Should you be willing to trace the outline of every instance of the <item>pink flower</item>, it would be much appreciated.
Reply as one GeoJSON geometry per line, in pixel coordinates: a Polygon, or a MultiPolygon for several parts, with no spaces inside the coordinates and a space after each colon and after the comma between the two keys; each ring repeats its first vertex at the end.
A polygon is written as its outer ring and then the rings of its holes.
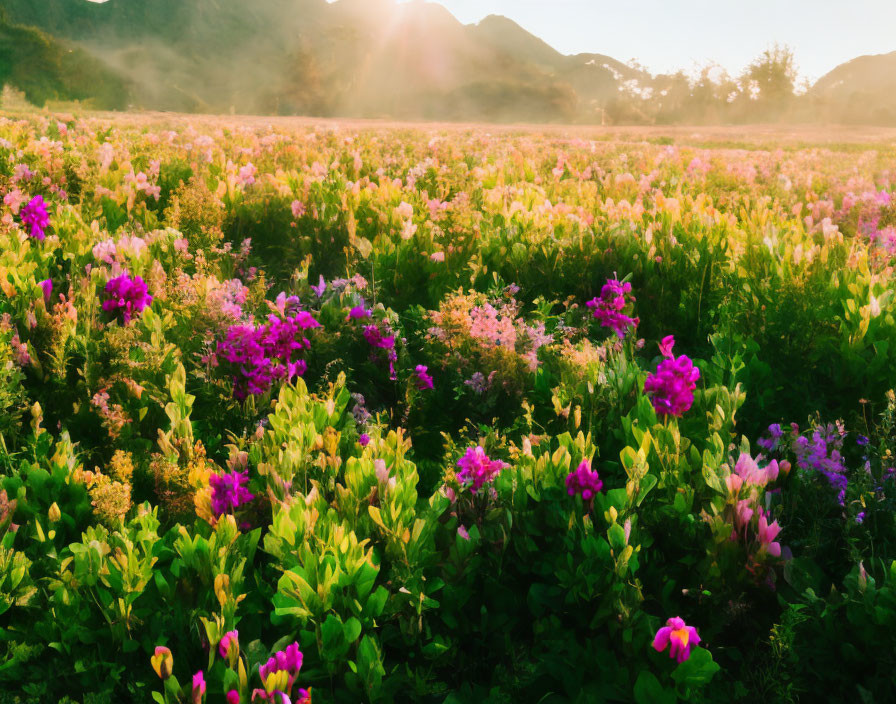
{"type": "Polygon", "coordinates": [[[653,641],[653,647],[658,652],[663,652],[671,643],[670,658],[675,659],[679,664],[685,662],[689,657],[692,648],[700,643],[700,638],[695,628],[686,625],[683,619],[675,617],[667,620],[666,625],[658,630],[653,641]]]}
{"type": "Polygon", "coordinates": [[[470,537],[468,531],[465,526],[459,525],[457,529],[457,534],[463,539],[469,541],[470,537]]]}
{"type": "Polygon", "coordinates": [[[228,704],[239,704],[240,700],[240,693],[236,690],[231,690],[226,694],[226,699],[228,704]]]}
{"type": "Polygon", "coordinates": [[[666,358],[660,362],[655,373],[649,374],[645,382],[644,390],[650,397],[657,415],[679,417],[691,408],[697,381],[700,377],[700,371],[693,364],[690,358],[684,355],[676,358],[671,354],[674,341],[671,336],[664,339],[660,346],[663,353],[666,358]]]}
{"type": "Polygon", "coordinates": [[[206,691],[206,684],[202,670],[194,674],[192,681],[192,698],[193,704],[201,704],[201,703],[206,691]]]}
{"type": "Polygon", "coordinates": [[[294,218],[298,219],[304,215],[306,211],[306,207],[302,202],[298,200],[294,200],[291,205],[291,210],[294,218]]]}
{"type": "Polygon", "coordinates": [[[218,645],[218,650],[222,659],[227,659],[232,647],[238,655],[239,650],[238,637],[238,630],[234,630],[226,633],[222,638],[218,645]]]}
{"type": "Polygon", "coordinates": [[[503,461],[490,459],[485,453],[482,447],[478,445],[474,448],[468,448],[465,454],[456,464],[461,469],[457,474],[457,478],[460,483],[469,485],[473,493],[477,493],[485,483],[492,482],[497,475],[508,466],[503,461]]]}
{"type": "Polygon", "coordinates": [[[780,532],[781,528],[777,521],[769,524],[764,513],[760,513],[758,528],[758,537],[761,544],[761,549],[765,548],[770,555],[777,557],[781,557],[781,545],[774,540],[780,532]]]}
{"type": "Polygon", "coordinates": [[[670,335],[663,338],[659,345],[662,356],[666,358],[670,358],[673,356],[672,351],[675,343],[674,336],[670,335]]]}

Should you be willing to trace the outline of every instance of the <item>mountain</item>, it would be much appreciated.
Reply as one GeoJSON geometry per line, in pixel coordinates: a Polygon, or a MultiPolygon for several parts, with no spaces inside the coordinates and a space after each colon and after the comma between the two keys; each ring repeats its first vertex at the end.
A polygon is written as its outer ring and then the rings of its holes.
{"type": "Polygon", "coordinates": [[[575,120],[580,98],[558,69],[564,57],[511,22],[497,17],[473,26],[463,25],[441,5],[425,2],[396,3],[392,0],[217,0],[108,0],[100,4],[83,0],[0,0],[11,22],[35,27],[61,40],[74,43],[131,83],[134,107],[194,111],[368,116],[418,119],[575,120]],[[546,62],[526,47],[512,47],[518,34],[531,38],[550,59],[546,62]]]}
{"type": "Polygon", "coordinates": [[[689,82],[684,73],[655,77],[603,54],[564,55],[505,16],[490,15],[477,24],[464,25],[440,4],[418,0],[136,0],[0,0],[0,82],[21,89],[38,105],[50,98],[90,98],[95,106],[198,112],[370,117],[401,119],[556,122],[732,122],[777,119],[896,124],[896,54],[860,57],[833,70],[803,96],[788,95],[779,110],[771,110],[772,99],[757,100],[740,80],[689,82]]]}
{"type": "Polygon", "coordinates": [[[896,124],[896,51],[887,54],[862,56],[840,65],[817,81],[811,91],[811,96],[820,103],[821,109],[825,110],[832,121],[845,123],[896,124]]]}
{"type": "Polygon", "coordinates": [[[9,84],[19,89],[32,104],[44,104],[47,100],[62,99],[92,100],[96,107],[111,109],[126,108],[129,87],[126,80],[99,60],[79,47],[52,37],[34,28],[10,23],[0,9],[0,87],[9,84]]]}

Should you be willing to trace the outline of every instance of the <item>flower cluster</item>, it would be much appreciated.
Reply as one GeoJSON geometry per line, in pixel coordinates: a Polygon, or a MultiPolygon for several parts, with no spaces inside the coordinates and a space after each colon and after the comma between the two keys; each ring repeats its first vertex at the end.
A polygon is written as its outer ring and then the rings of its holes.
{"type": "Polygon", "coordinates": [[[267,323],[258,326],[246,325],[233,325],[228,329],[225,339],[217,344],[216,357],[235,367],[233,373],[234,397],[243,401],[249,394],[260,395],[270,390],[274,383],[284,380],[288,381],[305,373],[308,364],[302,359],[293,357],[296,353],[310,348],[310,343],[303,331],[321,326],[307,311],[298,311],[283,317],[273,314],[269,315],[267,323]]]}
{"type": "Polygon", "coordinates": [[[44,200],[42,196],[38,195],[31,199],[26,205],[21,208],[19,215],[23,225],[29,230],[28,234],[33,238],[41,241],[45,239],[45,231],[49,227],[50,221],[49,214],[44,200]]]}
{"type": "Polygon", "coordinates": [[[683,354],[676,358],[672,353],[674,338],[670,336],[664,338],[660,346],[665,359],[659,364],[655,373],[649,374],[645,382],[644,390],[650,397],[657,415],[679,417],[691,408],[697,381],[700,377],[700,372],[693,364],[692,360],[683,354]]]}
{"type": "Polygon", "coordinates": [[[578,467],[567,476],[565,481],[568,493],[571,497],[579,493],[585,501],[591,500],[603,488],[603,483],[597,471],[591,469],[589,460],[583,460],[578,467]]]}
{"type": "Polygon", "coordinates": [[[491,460],[480,445],[473,448],[468,448],[465,454],[456,464],[461,469],[457,474],[457,479],[461,484],[468,485],[473,493],[477,493],[483,485],[492,481],[508,465],[501,460],[491,460]]]}
{"type": "Polygon", "coordinates": [[[678,617],[674,617],[667,620],[666,624],[657,631],[653,643],[653,647],[657,652],[661,652],[671,645],[669,656],[680,664],[686,661],[690,656],[692,648],[698,645],[701,640],[695,628],[687,625],[684,620],[678,617]]]}
{"type": "Polygon", "coordinates": [[[151,304],[153,297],[148,291],[147,283],[139,276],[131,277],[127,273],[110,280],[106,285],[105,292],[108,298],[102,303],[102,309],[116,317],[120,317],[121,322],[126,325],[134,318],[139,316],[144,309],[151,304]]]}
{"type": "Polygon", "coordinates": [[[587,307],[593,311],[594,318],[598,319],[603,327],[609,327],[616,333],[618,337],[622,338],[639,324],[639,318],[633,318],[623,313],[626,307],[633,299],[626,301],[626,294],[630,293],[632,286],[627,282],[623,283],[615,279],[608,279],[601,290],[600,296],[588,302],[587,307]]]}
{"type": "Polygon", "coordinates": [[[249,478],[247,472],[234,471],[226,474],[212,474],[209,478],[209,483],[211,490],[211,506],[215,517],[234,511],[244,504],[252,501],[255,497],[247,488],[249,478]]]}
{"type": "MultiPolygon", "coordinates": [[[[293,643],[284,650],[278,652],[259,668],[259,673],[264,689],[255,689],[252,694],[252,701],[259,700],[278,704],[290,702],[291,690],[297,678],[303,663],[303,655],[299,649],[298,643],[293,643]]],[[[310,693],[307,689],[298,689],[296,704],[310,704],[311,700],[310,693]]]]}

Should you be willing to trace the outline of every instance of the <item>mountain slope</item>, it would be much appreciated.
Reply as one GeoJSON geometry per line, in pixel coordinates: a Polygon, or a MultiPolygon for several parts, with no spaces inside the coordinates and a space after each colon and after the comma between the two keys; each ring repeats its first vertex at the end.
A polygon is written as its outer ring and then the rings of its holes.
{"type": "Polygon", "coordinates": [[[862,56],[840,65],[817,81],[811,91],[811,96],[817,100],[831,119],[838,122],[880,124],[896,124],[896,52],[886,54],[862,56]]]}

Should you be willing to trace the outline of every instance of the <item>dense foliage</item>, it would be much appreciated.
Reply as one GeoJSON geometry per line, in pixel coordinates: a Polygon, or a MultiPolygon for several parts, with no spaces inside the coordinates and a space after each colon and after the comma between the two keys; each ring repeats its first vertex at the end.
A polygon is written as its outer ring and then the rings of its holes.
{"type": "Polygon", "coordinates": [[[894,493],[896,325],[893,280],[896,232],[892,147],[732,148],[453,131],[269,127],[234,121],[151,122],[58,116],[0,122],[0,657],[1,701],[314,702],[606,702],[892,700],[896,612],[894,493]]]}

